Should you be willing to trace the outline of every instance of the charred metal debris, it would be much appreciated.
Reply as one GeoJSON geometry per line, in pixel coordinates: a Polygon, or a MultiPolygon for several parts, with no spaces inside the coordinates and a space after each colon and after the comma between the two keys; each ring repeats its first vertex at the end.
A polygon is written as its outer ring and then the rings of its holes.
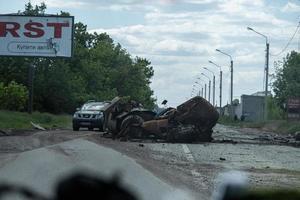
{"type": "Polygon", "coordinates": [[[175,108],[169,107],[158,113],[143,108],[142,105],[134,101],[126,100],[120,97],[115,97],[111,102],[111,103],[103,108],[104,117],[103,130],[114,139],[126,140],[139,139],[151,139],[162,140],[166,142],[208,142],[212,141],[212,128],[216,125],[219,115],[216,109],[207,101],[203,98],[198,96],[192,98],[175,108]]]}

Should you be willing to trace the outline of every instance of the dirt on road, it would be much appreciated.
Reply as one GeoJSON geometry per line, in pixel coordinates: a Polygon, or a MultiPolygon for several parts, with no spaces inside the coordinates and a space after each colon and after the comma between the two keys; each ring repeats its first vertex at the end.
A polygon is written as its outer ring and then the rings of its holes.
{"type": "Polygon", "coordinates": [[[289,136],[279,136],[272,133],[262,132],[251,129],[240,129],[217,125],[214,130],[214,142],[210,143],[186,144],[176,144],[148,141],[122,142],[103,137],[101,132],[84,131],[74,132],[70,130],[41,131],[27,132],[13,132],[9,135],[0,136],[0,168],[18,157],[19,153],[79,138],[82,138],[93,142],[116,150],[134,159],[138,163],[158,177],[171,185],[185,190],[189,190],[193,196],[210,199],[220,173],[232,170],[237,170],[245,172],[249,178],[250,187],[291,187],[300,186],[300,148],[296,148],[299,144],[289,136]]]}

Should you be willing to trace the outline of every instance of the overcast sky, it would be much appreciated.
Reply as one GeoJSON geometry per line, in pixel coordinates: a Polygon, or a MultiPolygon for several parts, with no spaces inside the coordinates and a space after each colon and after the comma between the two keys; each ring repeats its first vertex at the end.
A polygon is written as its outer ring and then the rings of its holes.
{"type": "MultiPolygon", "coordinates": [[[[215,72],[217,82],[219,86],[219,75],[218,68],[208,63],[210,59],[223,67],[223,104],[229,103],[229,84],[230,76],[229,69],[230,59],[214,50],[217,48],[231,55],[234,62],[234,98],[238,98],[243,94],[250,94],[263,90],[263,81],[265,58],[265,38],[245,29],[249,26],[269,37],[270,45],[270,72],[274,72],[274,61],[280,60],[291,50],[299,51],[299,32],[296,33],[294,38],[286,50],[282,54],[278,55],[288,42],[298,26],[300,10],[300,2],[296,0],[180,0],[67,0],[45,0],[48,14],[57,13],[61,10],[69,12],[75,16],[75,21],[84,23],[88,25],[88,30],[92,32],[106,32],[113,38],[116,43],[120,43],[131,55],[144,57],[150,60],[155,71],[151,86],[159,103],[164,99],[168,100],[170,106],[175,106],[190,98],[193,85],[199,76],[206,81],[204,77],[200,75],[202,71],[209,76],[213,76],[202,67],[206,67],[215,72]]],[[[24,9],[25,0],[0,0],[0,14],[13,13],[24,9]]],[[[30,0],[34,4],[39,3],[43,0],[30,0]]],[[[216,92],[218,97],[219,88],[217,87],[216,92]]],[[[216,98],[218,103],[220,99],[216,98]]]]}

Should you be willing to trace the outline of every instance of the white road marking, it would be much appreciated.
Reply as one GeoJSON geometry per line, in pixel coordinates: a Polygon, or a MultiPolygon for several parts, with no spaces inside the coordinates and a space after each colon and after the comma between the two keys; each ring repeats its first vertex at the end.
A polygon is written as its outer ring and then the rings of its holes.
{"type": "Polygon", "coordinates": [[[191,164],[192,169],[190,171],[192,175],[194,178],[193,183],[194,181],[194,184],[202,186],[200,187],[202,188],[206,188],[207,190],[208,186],[205,181],[204,177],[202,177],[200,173],[197,171],[193,165],[195,164],[195,160],[190,150],[186,144],[182,144],[182,147],[184,152],[186,156],[186,158],[191,164]]]}
{"type": "Polygon", "coordinates": [[[192,168],[191,173],[194,177],[200,177],[202,175],[194,169],[193,170],[192,168]]]}
{"type": "Polygon", "coordinates": [[[186,144],[182,144],[182,146],[183,150],[186,155],[187,160],[190,162],[195,163],[195,160],[190,150],[186,144]]]}

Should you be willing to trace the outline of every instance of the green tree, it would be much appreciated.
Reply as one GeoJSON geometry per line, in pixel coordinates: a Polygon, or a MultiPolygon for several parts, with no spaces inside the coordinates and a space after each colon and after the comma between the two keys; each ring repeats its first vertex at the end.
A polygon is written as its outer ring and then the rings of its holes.
{"type": "MultiPolygon", "coordinates": [[[[94,99],[100,101],[105,100],[109,100],[116,96],[129,96],[133,99],[139,101],[149,108],[153,106],[155,101],[152,97],[153,93],[149,85],[154,72],[150,62],[146,59],[138,57],[134,59],[120,44],[115,44],[112,38],[107,33],[89,33],[85,24],[79,22],[75,24],[74,41],[74,56],[70,58],[32,58],[0,57],[0,81],[6,85],[13,81],[23,85],[27,85],[28,67],[33,63],[35,67],[34,90],[34,108],[40,111],[53,112],[51,113],[73,112],[76,108],[89,99],[94,99]]],[[[34,15],[44,15],[46,10],[46,5],[34,6],[30,2],[25,5],[24,12],[19,11],[19,14],[34,15]]],[[[69,16],[70,14],[66,12],[62,12],[58,15],[69,16]]]]}
{"type": "Polygon", "coordinates": [[[35,16],[40,15],[44,15],[47,7],[45,3],[43,2],[39,5],[37,5],[33,6],[30,1],[26,4],[25,5],[25,10],[21,12],[22,11],[18,11],[18,14],[29,15],[35,16]]]}
{"type": "Polygon", "coordinates": [[[283,59],[282,66],[283,67],[276,67],[275,80],[273,83],[273,90],[275,94],[275,97],[276,101],[281,107],[282,108],[288,97],[300,97],[300,54],[294,51],[290,52],[292,53],[287,54],[287,56],[283,59]]]}
{"type": "Polygon", "coordinates": [[[2,83],[0,81],[0,109],[12,110],[16,111],[20,111],[24,110],[26,103],[28,95],[28,92],[26,87],[13,81],[6,86],[2,83]]]}

